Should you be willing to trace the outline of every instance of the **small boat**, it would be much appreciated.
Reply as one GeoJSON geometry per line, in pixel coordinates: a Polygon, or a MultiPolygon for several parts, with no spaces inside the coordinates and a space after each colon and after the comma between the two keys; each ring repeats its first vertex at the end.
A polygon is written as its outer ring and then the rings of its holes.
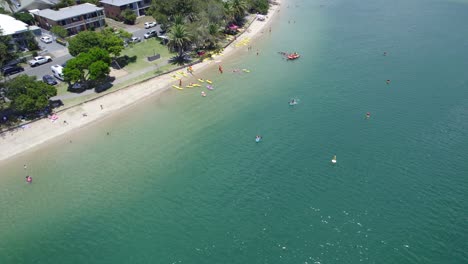
{"type": "Polygon", "coordinates": [[[204,82],[204,80],[202,79],[198,79],[199,82],[204,82]]]}
{"type": "Polygon", "coordinates": [[[296,53],[292,53],[291,55],[290,53],[287,57],[287,60],[294,60],[300,58],[300,55],[296,53]]]}
{"type": "Polygon", "coordinates": [[[212,84],[212,81],[207,79],[208,80],[205,80],[207,83],[212,84]]]}
{"type": "Polygon", "coordinates": [[[206,88],[210,90],[213,90],[214,89],[213,86],[209,85],[207,85],[206,88]]]}
{"type": "Polygon", "coordinates": [[[334,155],[331,161],[334,165],[335,163],[336,165],[337,161],[336,155],[334,155]]]}
{"type": "Polygon", "coordinates": [[[179,90],[183,90],[183,88],[179,86],[175,85],[172,85],[172,87],[178,89],[179,90]]]}
{"type": "Polygon", "coordinates": [[[256,136],[255,140],[257,144],[258,143],[261,141],[262,137],[260,136],[256,136]]]}

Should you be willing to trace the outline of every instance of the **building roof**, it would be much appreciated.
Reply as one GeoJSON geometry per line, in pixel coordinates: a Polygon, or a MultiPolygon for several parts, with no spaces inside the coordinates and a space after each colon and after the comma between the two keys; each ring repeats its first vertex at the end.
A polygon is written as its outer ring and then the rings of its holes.
{"type": "Polygon", "coordinates": [[[16,33],[20,33],[28,30],[28,26],[27,24],[12,17],[7,15],[1,14],[0,15],[0,27],[2,31],[1,35],[11,35],[16,33]]]}
{"type": "Polygon", "coordinates": [[[22,1],[16,0],[16,2],[21,2],[21,6],[19,8],[18,6],[17,12],[22,11],[28,11],[34,9],[44,9],[49,8],[54,5],[58,3],[58,1],[56,0],[20,0],[22,1]]]}
{"type": "Polygon", "coordinates": [[[102,0],[99,2],[115,6],[122,6],[137,2],[140,0],[102,0]]]}
{"type": "Polygon", "coordinates": [[[103,8],[95,6],[95,5],[88,3],[84,3],[84,4],[67,7],[59,9],[58,11],[49,9],[32,11],[30,12],[34,14],[54,21],[58,21],[69,18],[84,14],[90,13],[96,11],[103,10],[103,8]]]}

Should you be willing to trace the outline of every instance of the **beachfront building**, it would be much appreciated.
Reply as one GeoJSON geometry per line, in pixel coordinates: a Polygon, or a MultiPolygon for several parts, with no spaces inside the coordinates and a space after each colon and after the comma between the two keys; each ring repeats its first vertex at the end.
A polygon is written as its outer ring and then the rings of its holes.
{"type": "Polygon", "coordinates": [[[81,31],[99,28],[105,26],[105,18],[103,8],[88,3],[78,5],[62,8],[57,11],[52,9],[36,10],[29,11],[34,15],[39,26],[47,30],[48,30],[55,25],[61,26],[67,30],[69,35],[74,35],[81,31]]]}
{"type": "Polygon", "coordinates": [[[151,0],[101,0],[100,2],[104,8],[106,16],[114,19],[121,20],[121,12],[126,9],[130,9],[134,11],[137,16],[141,16],[145,15],[151,4],[151,0]]]}
{"type": "Polygon", "coordinates": [[[14,18],[8,15],[0,14],[0,28],[1,30],[0,35],[5,36],[11,36],[14,45],[12,47],[16,46],[20,48],[27,47],[28,43],[27,42],[28,37],[30,34],[29,26],[25,23],[14,18]]]}

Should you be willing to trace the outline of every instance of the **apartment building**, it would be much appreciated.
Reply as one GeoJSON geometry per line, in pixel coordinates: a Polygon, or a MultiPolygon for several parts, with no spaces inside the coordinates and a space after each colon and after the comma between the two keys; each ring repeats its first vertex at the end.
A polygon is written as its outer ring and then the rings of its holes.
{"type": "Polygon", "coordinates": [[[105,14],[108,17],[120,20],[121,18],[120,13],[126,9],[130,9],[134,11],[137,16],[141,16],[145,15],[151,4],[151,0],[102,0],[100,2],[104,8],[105,14]]]}
{"type": "Polygon", "coordinates": [[[0,31],[1,29],[0,35],[5,36],[11,36],[12,40],[12,45],[13,43],[20,47],[27,47],[27,39],[30,34],[29,26],[25,23],[14,18],[8,15],[0,14],[0,31]]]}
{"type": "Polygon", "coordinates": [[[103,8],[88,3],[78,5],[62,8],[57,11],[52,9],[36,10],[29,11],[34,15],[39,26],[45,29],[49,30],[52,26],[57,25],[61,26],[66,29],[71,36],[81,31],[99,28],[105,26],[105,17],[103,8]]]}

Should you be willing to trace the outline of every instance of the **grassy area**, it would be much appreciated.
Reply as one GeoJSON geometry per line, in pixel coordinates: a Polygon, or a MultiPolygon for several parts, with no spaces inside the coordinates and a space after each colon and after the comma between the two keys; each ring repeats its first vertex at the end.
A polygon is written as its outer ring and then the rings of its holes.
{"type": "Polygon", "coordinates": [[[68,84],[64,82],[58,82],[58,83],[55,87],[57,90],[57,95],[62,95],[68,93],[67,90],[68,84]]]}
{"type": "Polygon", "coordinates": [[[64,107],[68,107],[82,103],[91,99],[96,98],[115,91],[122,89],[131,85],[151,78],[161,74],[170,71],[178,66],[169,64],[159,68],[155,71],[151,71],[141,75],[139,75],[134,78],[125,81],[116,85],[104,92],[97,94],[92,94],[63,100],[64,107]]]}
{"type": "Polygon", "coordinates": [[[169,58],[175,55],[169,52],[167,46],[160,44],[159,39],[154,38],[150,38],[139,43],[132,44],[128,47],[122,52],[121,57],[126,55],[131,58],[136,55],[136,62],[129,63],[129,64],[123,68],[129,73],[134,72],[153,65],[160,64],[163,62],[166,63],[169,58]],[[155,55],[156,54],[160,54],[161,58],[152,62],[147,61],[147,57],[155,55]]]}

